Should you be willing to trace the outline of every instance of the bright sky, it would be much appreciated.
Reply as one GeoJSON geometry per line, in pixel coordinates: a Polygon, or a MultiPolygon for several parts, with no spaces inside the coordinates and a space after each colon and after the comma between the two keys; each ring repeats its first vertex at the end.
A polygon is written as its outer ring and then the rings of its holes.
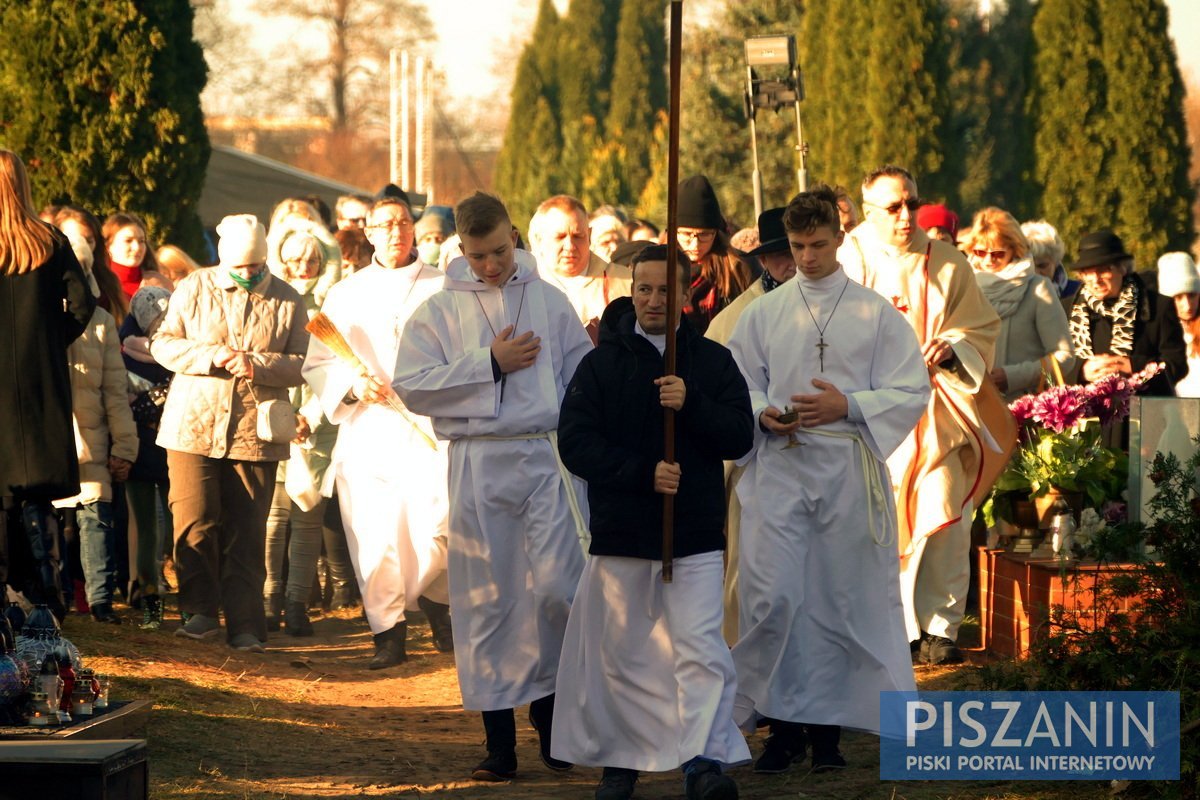
{"type": "MultiPolygon", "coordinates": [[[[438,33],[437,67],[445,73],[450,93],[460,99],[489,97],[500,91],[507,95],[512,68],[499,68],[506,59],[515,61],[524,42],[530,34],[536,14],[537,0],[424,0],[438,33]]],[[[1200,79],[1200,0],[1166,0],[1171,12],[1171,31],[1176,41],[1182,69],[1200,79]]],[[[561,12],[566,10],[567,0],[555,0],[561,12]]],[[[686,16],[689,5],[696,6],[695,0],[684,5],[686,16]]]]}

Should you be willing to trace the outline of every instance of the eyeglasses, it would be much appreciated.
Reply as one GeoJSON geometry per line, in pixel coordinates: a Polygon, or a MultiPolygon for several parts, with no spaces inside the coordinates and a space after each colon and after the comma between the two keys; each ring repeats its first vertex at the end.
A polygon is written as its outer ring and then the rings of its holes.
{"type": "Polygon", "coordinates": [[[1008,255],[1008,250],[993,250],[973,249],[971,252],[974,257],[982,261],[986,261],[989,257],[993,261],[1000,261],[1005,259],[1008,255]]]}
{"type": "Polygon", "coordinates": [[[407,220],[398,219],[386,224],[380,224],[367,226],[366,230],[385,231],[390,234],[392,233],[403,232],[412,229],[413,223],[407,220]]]}
{"type": "Polygon", "coordinates": [[[918,198],[908,198],[910,199],[900,201],[884,206],[863,200],[865,205],[870,205],[885,211],[888,214],[892,216],[898,216],[900,212],[901,208],[907,208],[910,213],[914,213],[920,206],[924,204],[924,201],[918,198]]]}
{"type": "Polygon", "coordinates": [[[716,237],[716,231],[711,229],[701,229],[697,230],[685,229],[677,229],[677,238],[682,241],[693,240],[704,242],[710,242],[716,237]]]}

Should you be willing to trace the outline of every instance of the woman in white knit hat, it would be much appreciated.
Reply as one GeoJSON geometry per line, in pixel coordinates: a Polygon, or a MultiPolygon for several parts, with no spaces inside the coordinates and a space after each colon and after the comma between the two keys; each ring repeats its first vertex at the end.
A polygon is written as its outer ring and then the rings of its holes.
{"type": "Polygon", "coordinates": [[[1158,279],[1159,293],[1173,299],[1183,329],[1187,350],[1188,373],[1174,386],[1178,397],[1200,397],[1200,272],[1191,256],[1184,252],[1170,252],[1161,256],[1158,262],[1158,279]]]}
{"type": "Polygon", "coordinates": [[[308,342],[304,301],[287,282],[270,275],[265,230],[253,215],[226,216],[217,227],[219,266],[197,271],[181,281],[171,298],[166,316],[151,340],[151,353],[161,365],[176,373],[161,418],[157,443],[167,450],[180,606],[186,621],[176,634],[201,640],[217,634],[219,613],[224,610],[228,644],[236,650],[262,652],[267,635],[262,596],[265,578],[265,526],[279,461],[287,458],[295,430],[265,430],[258,420],[271,400],[290,406],[287,390],[302,383],[301,369],[308,342]]]}

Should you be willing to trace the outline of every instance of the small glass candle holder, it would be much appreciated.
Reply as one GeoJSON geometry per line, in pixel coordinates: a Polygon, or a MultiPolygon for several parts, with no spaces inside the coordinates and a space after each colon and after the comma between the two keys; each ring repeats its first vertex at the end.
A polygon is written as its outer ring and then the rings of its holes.
{"type": "Polygon", "coordinates": [[[74,688],[71,700],[71,705],[70,709],[72,714],[78,717],[90,717],[93,713],[93,706],[95,695],[89,682],[77,681],[74,688]]]}
{"type": "Polygon", "coordinates": [[[109,705],[109,694],[111,683],[111,679],[108,675],[100,674],[96,674],[96,680],[98,687],[93,705],[94,710],[108,709],[109,705]]]}
{"type": "Polygon", "coordinates": [[[26,718],[30,726],[39,727],[47,727],[59,724],[57,711],[47,693],[42,691],[32,691],[30,695],[26,718]]]}
{"type": "Polygon", "coordinates": [[[54,707],[57,708],[60,703],[64,686],[62,679],[55,673],[43,672],[35,676],[31,687],[34,691],[38,691],[45,694],[54,707]]]}

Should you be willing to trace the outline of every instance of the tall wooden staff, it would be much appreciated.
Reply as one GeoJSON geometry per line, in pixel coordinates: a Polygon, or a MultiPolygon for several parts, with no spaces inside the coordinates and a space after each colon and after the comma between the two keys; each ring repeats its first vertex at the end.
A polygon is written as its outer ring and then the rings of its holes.
{"type": "MultiPolygon", "coordinates": [[[[682,21],[682,0],[673,0],[670,4],[669,119],[668,160],[667,247],[667,282],[668,288],[666,344],[664,355],[664,375],[674,375],[676,370],[676,328],[674,324],[679,301],[677,215],[678,175],[679,168],[680,88],[682,21]]],[[[664,494],[663,501],[662,581],[670,584],[673,579],[673,545],[674,495],[664,494]]],[[[675,412],[669,408],[664,408],[664,460],[668,463],[675,462],[675,412]]]]}

